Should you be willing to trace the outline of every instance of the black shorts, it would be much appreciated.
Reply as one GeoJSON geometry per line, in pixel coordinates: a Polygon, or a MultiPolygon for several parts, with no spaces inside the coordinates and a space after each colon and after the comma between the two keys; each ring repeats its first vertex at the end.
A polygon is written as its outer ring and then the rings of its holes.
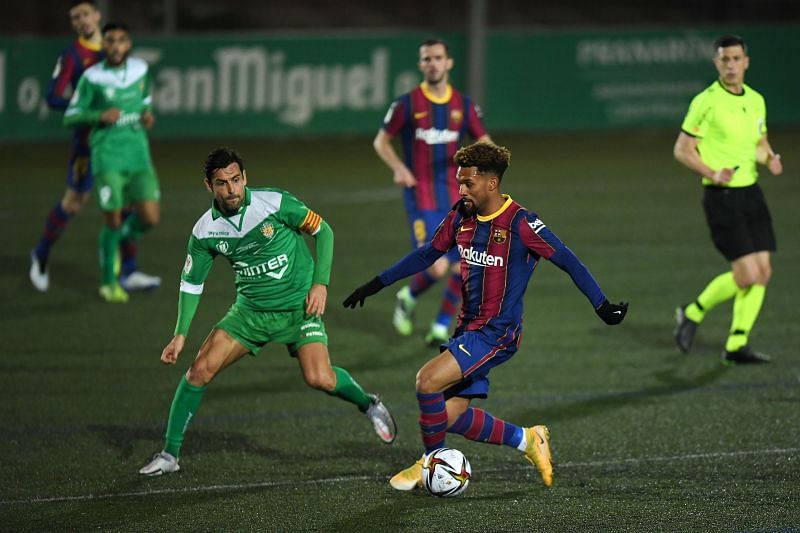
{"type": "Polygon", "coordinates": [[[739,188],[706,186],[703,199],[704,210],[714,245],[727,260],[731,261],[755,252],[776,250],[776,243],[770,214],[763,194],[758,184],[739,188]]]}

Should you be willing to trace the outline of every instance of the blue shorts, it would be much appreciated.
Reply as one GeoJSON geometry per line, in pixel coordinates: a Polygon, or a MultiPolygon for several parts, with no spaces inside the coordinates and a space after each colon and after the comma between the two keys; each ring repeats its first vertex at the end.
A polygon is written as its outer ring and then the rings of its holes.
{"type": "MultiPolygon", "coordinates": [[[[416,249],[431,240],[437,229],[450,211],[407,210],[408,221],[412,245],[412,249],[416,249]]],[[[460,260],[457,248],[455,246],[447,252],[446,256],[452,264],[460,260]]]]}
{"type": "Polygon", "coordinates": [[[506,336],[508,344],[498,343],[500,336],[484,330],[476,330],[458,332],[445,344],[441,346],[442,350],[447,349],[453,354],[462,372],[463,380],[444,391],[444,397],[487,398],[489,389],[489,380],[488,375],[491,369],[507,361],[516,353],[519,343],[519,336],[513,337],[506,336]]]}
{"type": "Polygon", "coordinates": [[[71,150],[68,166],[66,185],[70,189],[78,193],[85,193],[91,191],[93,187],[94,180],[91,168],[90,153],[88,147],[82,145],[80,141],[76,139],[73,143],[71,150]]]}

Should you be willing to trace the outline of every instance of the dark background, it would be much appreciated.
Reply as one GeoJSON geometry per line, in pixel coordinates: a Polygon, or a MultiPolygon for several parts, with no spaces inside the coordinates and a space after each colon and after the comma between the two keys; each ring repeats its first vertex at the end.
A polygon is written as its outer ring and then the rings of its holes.
{"type": "MultiPolygon", "coordinates": [[[[440,30],[461,28],[467,24],[470,6],[468,1],[407,0],[389,3],[370,0],[350,0],[341,3],[317,0],[294,1],[220,0],[148,0],[132,2],[105,0],[96,3],[104,13],[104,20],[124,21],[138,34],[163,32],[166,13],[174,6],[176,32],[193,32],[274,31],[320,29],[371,29],[410,28],[440,30]]],[[[584,0],[560,0],[556,2],[522,2],[515,0],[489,0],[487,4],[488,25],[493,28],[528,28],[603,27],[700,26],[726,24],[791,24],[800,22],[800,2],[787,0],[673,0],[669,2],[646,3],[638,1],[596,2],[584,0]]],[[[67,13],[71,3],[60,0],[37,0],[29,2],[14,2],[13,11],[0,18],[0,35],[70,35],[67,13]]]]}

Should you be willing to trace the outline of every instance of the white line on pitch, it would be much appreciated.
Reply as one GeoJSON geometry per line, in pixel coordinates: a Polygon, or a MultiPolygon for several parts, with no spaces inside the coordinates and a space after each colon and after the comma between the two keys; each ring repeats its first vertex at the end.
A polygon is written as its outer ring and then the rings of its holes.
{"type": "MultiPolygon", "coordinates": [[[[374,476],[361,475],[357,476],[344,476],[307,480],[282,480],[235,484],[212,485],[191,487],[155,489],[131,492],[47,497],[16,500],[1,500],[0,505],[18,505],[83,501],[150,496],[155,495],[237,491],[293,485],[305,485],[360,481],[385,480],[385,476],[374,476]]],[[[556,468],[571,468],[633,464],[648,462],[663,462],[681,460],[707,459],[737,457],[751,455],[780,455],[800,452],[800,447],[768,450],[750,450],[730,452],[711,452],[680,455],[590,461],[557,463],[556,468]]],[[[520,469],[529,470],[528,466],[514,466],[509,468],[482,468],[482,472],[495,472],[520,469]]]]}

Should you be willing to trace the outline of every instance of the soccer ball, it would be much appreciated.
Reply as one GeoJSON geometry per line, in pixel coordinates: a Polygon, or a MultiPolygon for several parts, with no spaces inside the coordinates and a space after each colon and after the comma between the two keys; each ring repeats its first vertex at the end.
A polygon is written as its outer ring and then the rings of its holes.
{"type": "Polygon", "coordinates": [[[440,497],[450,497],[459,495],[467,489],[471,476],[471,468],[469,462],[462,452],[449,448],[439,448],[424,457],[422,469],[422,478],[424,487],[430,494],[440,497]]]}

